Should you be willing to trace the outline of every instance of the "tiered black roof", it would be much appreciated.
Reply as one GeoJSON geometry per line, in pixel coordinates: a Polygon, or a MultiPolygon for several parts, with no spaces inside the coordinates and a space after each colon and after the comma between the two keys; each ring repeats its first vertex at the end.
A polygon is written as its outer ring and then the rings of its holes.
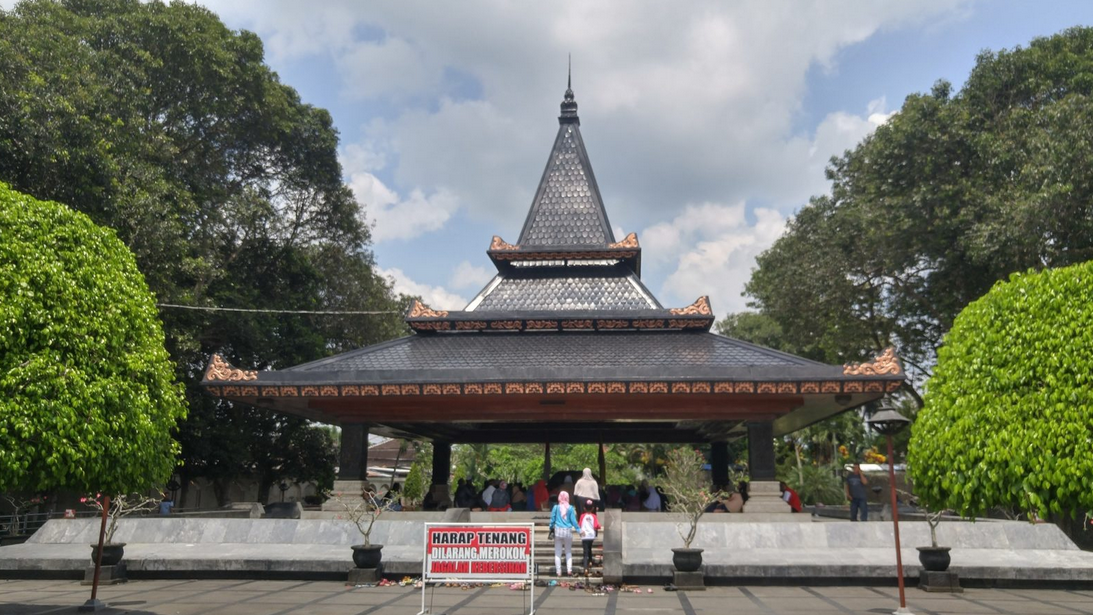
{"type": "Polygon", "coordinates": [[[218,355],[209,364],[203,384],[214,394],[328,422],[339,422],[348,416],[372,422],[374,432],[403,438],[413,434],[467,441],[517,441],[491,438],[538,437],[546,427],[540,406],[562,403],[557,396],[625,396],[634,402],[617,403],[619,424],[592,424],[580,438],[645,438],[633,441],[692,441],[703,434],[678,421],[674,435],[657,421],[671,421],[681,413],[713,413],[737,426],[741,418],[771,411],[776,435],[786,433],[896,390],[906,377],[891,349],[872,362],[841,366],[826,365],[710,333],[714,318],[707,296],[684,308],[665,309],[640,279],[641,248],[634,232],[616,241],[585,149],[572,88],[566,89],[557,135],[517,245],[495,236],[487,252],[499,272],[462,311],[434,310],[415,300],[405,318],[414,335],[283,370],[259,372],[237,369],[218,355]],[[473,400],[442,430],[430,410],[450,407],[434,400],[473,400]],[[487,433],[487,426],[508,421],[535,421],[513,432],[487,433]],[[654,395],[680,396],[660,410],[654,395]],[[651,431],[630,433],[635,425],[646,425],[651,431]],[[496,415],[499,400],[507,409],[496,415]]]}

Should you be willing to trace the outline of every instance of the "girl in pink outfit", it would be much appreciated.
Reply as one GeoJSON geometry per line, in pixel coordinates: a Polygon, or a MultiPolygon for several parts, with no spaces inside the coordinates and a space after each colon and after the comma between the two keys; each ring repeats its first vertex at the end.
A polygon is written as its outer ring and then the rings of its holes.
{"type": "Polygon", "coordinates": [[[592,561],[592,546],[598,532],[601,528],[596,515],[596,508],[595,503],[591,500],[586,500],[585,505],[585,511],[580,517],[579,524],[582,543],[584,571],[586,576],[588,575],[592,561]]]}

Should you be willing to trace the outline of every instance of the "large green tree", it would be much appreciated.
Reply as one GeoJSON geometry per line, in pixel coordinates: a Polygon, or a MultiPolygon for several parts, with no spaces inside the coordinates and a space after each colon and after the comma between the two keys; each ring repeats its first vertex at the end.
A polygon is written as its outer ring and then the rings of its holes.
{"type": "Polygon", "coordinates": [[[1093,510],[1093,381],[1093,261],[1078,265],[1012,276],[961,312],[940,351],[935,374],[927,385],[926,403],[913,427],[909,470],[917,494],[934,508],[951,508],[966,516],[979,515],[995,507],[1064,518],[1093,510]]]}
{"type": "Polygon", "coordinates": [[[196,385],[212,351],[225,352],[236,364],[252,368],[283,367],[389,338],[401,333],[400,306],[386,279],[376,273],[362,211],[344,182],[337,156],[338,136],[327,111],[305,103],[264,64],[262,43],[254,33],[229,30],[211,11],[191,4],[111,0],[27,0],[0,15],[0,179],[35,197],[63,201],[113,229],[135,254],[138,265],[160,303],[202,307],[219,306],[289,310],[374,310],[390,314],[333,316],[205,312],[163,308],[162,315],[168,349],[185,388],[191,417],[181,428],[183,478],[222,478],[220,472],[250,472],[268,456],[274,432],[255,433],[249,426],[265,411],[236,409],[203,393],[196,385]]]}
{"type": "MultiPolygon", "coordinates": [[[[831,362],[860,360],[893,343],[920,383],[929,375],[943,336],[961,309],[1014,271],[1068,265],[1093,258],[1093,180],[1088,172],[1093,158],[1093,28],[1077,28],[1034,41],[1026,48],[981,53],[964,87],[954,95],[948,83],[939,82],[931,92],[909,96],[898,113],[850,152],[833,160],[827,174],[833,183],[831,195],[816,197],[795,216],[783,237],[761,256],[747,289],[755,307],[775,321],[799,353],[831,362]]],[[[921,403],[917,389],[907,391],[921,403]]]]}
{"type": "Polygon", "coordinates": [[[181,388],[176,384],[154,300],[130,252],[111,231],[97,226],[86,216],[58,203],[39,201],[0,184],[0,491],[43,492],[61,488],[117,494],[139,491],[164,483],[175,464],[177,445],[170,434],[185,413],[181,388]]]}

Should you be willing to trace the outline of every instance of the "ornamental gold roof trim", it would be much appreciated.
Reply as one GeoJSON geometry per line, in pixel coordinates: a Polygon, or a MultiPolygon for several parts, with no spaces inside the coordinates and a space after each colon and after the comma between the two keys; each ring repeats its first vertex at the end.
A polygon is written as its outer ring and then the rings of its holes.
{"type": "Polygon", "coordinates": [[[871,361],[859,363],[848,363],[843,366],[843,374],[856,376],[871,375],[897,375],[902,373],[902,369],[894,347],[889,347],[871,361]]]}
{"type": "Polygon", "coordinates": [[[205,380],[210,381],[252,381],[257,379],[257,370],[244,370],[236,368],[229,363],[219,354],[214,354],[205,374],[205,380]]]}
{"type": "Polygon", "coordinates": [[[669,310],[670,313],[676,315],[712,315],[712,310],[710,305],[708,296],[701,296],[692,304],[684,308],[674,308],[669,310]]]}
{"type": "Polygon", "coordinates": [[[443,318],[448,316],[449,312],[442,310],[433,310],[418,300],[414,300],[414,301],[409,312],[409,318],[443,318]]]}

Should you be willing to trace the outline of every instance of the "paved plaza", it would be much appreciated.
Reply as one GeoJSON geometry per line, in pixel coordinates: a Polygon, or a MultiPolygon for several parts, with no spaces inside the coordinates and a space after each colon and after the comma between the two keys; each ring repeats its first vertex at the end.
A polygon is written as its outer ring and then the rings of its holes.
{"type": "MultiPolygon", "coordinates": [[[[420,610],[420,591],[409,587],[349,587],[337,582],[230,580],[158,580],[132,582],[100,589],[100,596],[111,608],[101,613],[181,615],[200,614],[265,615],[412,615],[420,610]]],[[[656,586],[651,593],[612,593],[602,597],[560,588],[536,589],[536,612],[576,615],[655,614],[660,613],[862,615],[891,613],[897,604],[897,589],[883,587],[716,587],[703,592],[666,592],[656,586]]],[[[908,589],[910,611],[928,615],[1000,614],[1017,615],[1093,614],[1093,590],[967,589],[963,595],[928,594],[912,587],[908,589]]],[[[74,581],[0,580],[0,615],[71,613],[89,597],[89,589],[74,581]]],[[[526,614],[522,604],[527,594],[505,588],[483,588],[464,590],[443,587],[431,592],[433,614],[526,614]]]]}

